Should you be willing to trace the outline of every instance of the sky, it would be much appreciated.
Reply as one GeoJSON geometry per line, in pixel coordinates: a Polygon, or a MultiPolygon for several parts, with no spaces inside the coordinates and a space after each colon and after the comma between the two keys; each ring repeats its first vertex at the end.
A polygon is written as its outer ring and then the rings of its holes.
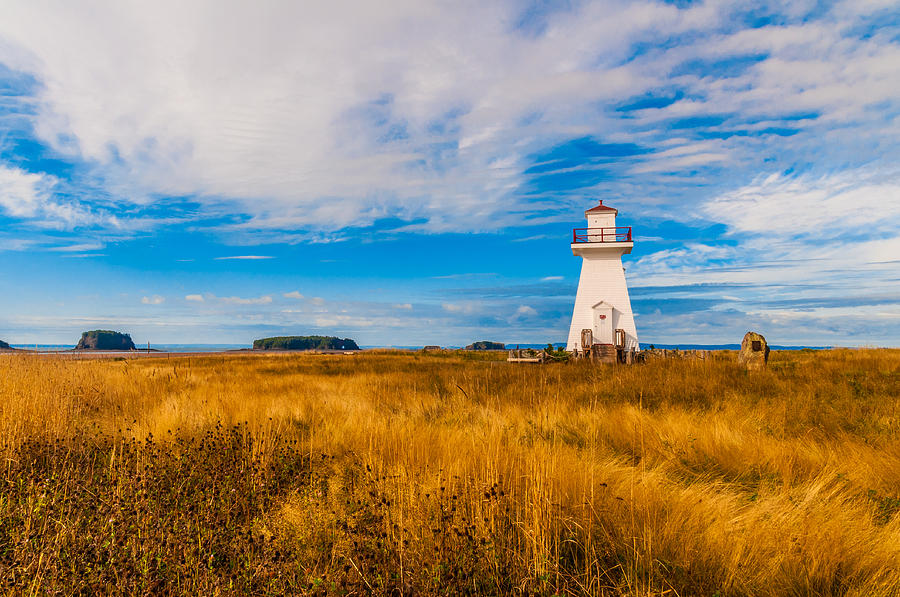
{"type": "Polygon", "coordinates": [[[581,265],[569,247],[572,228],[585,225],[583,212],[601,200],[619,210],[618,224],[633,226],[635,249],[624,261],[641,343],[735,344],[751,328],[780,345],[900,346],[900,5],[894,0],[759,2],[400,1],[380,2],[97,1],[5,0],[0,34],[0,338],[13,344],[76,343],[82,331],[101,327],[129,332],[137,343],[247,343],[264,335],[333,334],[370,346],[463,345],[482,338],[515,344],[565,341],[581,265]]]}

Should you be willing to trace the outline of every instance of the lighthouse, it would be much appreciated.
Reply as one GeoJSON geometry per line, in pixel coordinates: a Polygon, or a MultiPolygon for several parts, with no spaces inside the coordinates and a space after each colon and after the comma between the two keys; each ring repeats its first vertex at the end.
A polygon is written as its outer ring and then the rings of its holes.
{"type": "Polygon", "coordinates": [[[573,229],[571,248],[574,255],[582,258],[582,267],[567,344],[568,351],[583,350],[597,344],[609,349],[617,348],[623,351],[638,350],[639,345],[632,309],[621,259],[623,255],[630,253],[633,247],[631,227],[616,227],[617,209],[604,205],[601,200],[598,205],[586,211],[587,227],[573,229]]]}

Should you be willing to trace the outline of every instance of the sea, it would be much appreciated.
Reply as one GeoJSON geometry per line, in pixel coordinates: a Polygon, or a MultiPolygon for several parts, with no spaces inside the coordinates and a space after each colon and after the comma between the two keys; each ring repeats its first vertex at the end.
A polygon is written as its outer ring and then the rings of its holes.
{"type": "MultiPolygon", "coordinates": [[[[667,350],[740,350],[741,344],[657,344],[649,342],[641,342],[641,350],[646,350],[650,348],[661,348],[667,350]]],[[[832,346],[785,346],[770,344],[769,348],[773,350],[802,350],[806,349],[817,350],[825,350],[836,347],[832,346]]],[[[548,347],[545,341],[543,344],[526,344],[506,343],[506,349],[521,348],[530,348],[541,350],[548,347]]],[[[422,346],[362,346],[359,348],[392,348],[402,350],[420,350],[422,346]]],[[[566,348],[566,342],[553,342],[553,348],[566,348]]],[[[449,345],[440,347],[453,350],[466,347],[449,345]]]]}
{"type": "MultiPolygon", "coordinates": [[[[640,344],[642,350],[653,348],[671,350],[709,350],[713,351],[718,350],[740,350],[741,344],[724,344],[714,345],[692,344],[663,344],[643,343],[640,344]]],[[[806,349],[817,350],[823,350],[835,348],[834,346],[810,346],[802,345],[798,346],[776,345],[768,345],[771,350],[802,350],[806,349]]]]}
{"type": "MultiPolygon", "coordinates": [[[[679,344],[647,343],[641,342],[640,346],[642,350],[653,348],[672,350],[740,350],[740,344],[719,344],[715,345],[697,344],[679,344]]],[[[832,346],[815,346],[799,345],[795,346],[779,345],[770,345],[771,350],[800,350],[805,349],[822,350],[836,348],[832,346]]],[[[545,349],[548,344],[544,343],[535,344],[525,343],[506,343],[506,349],[545,349]]],[[[422,346],[361,346],[361,348],[388,348],[406,350],[420,350],[422,346]]],[[[552,343],[555,349],[565,348],[566,343],[552,343]]],[[[460,349],[465,347],[450,345],[441,347],[448,349],[460,349]]]]}
{"type": "MultiPolygon", "coordinates": [[[[253,346],[246,344],[151,344],[152,349],[159,352],[186,353],[200,353],[221,352],[233,350],[249,349],[253,346]]],[[[641,343],[641,349],[654,348],[672,350],[740,350],[740,344],[683,344],[641,343]]],[[[25,345],[17,343],[13,348],[52,353],[73,350],[74,345],[42,344],[25,345]]],[[[772,350],[797,350],[808,349],[819,350],[835,348],[832,346],[814,346],[800,345],[796,346],[776,345],[769,345],[772,350]]],[[[506,343],[506,349],[520,348],[525,349],[543,349],[547,347],[547,343],[506,343]]],[[[389,346],[361,345],[362,349],[386,348],[404,350],[420,350],[423,346],[403,346],[393,345],[389,346]]],[[[566,343],[553,343],[554,348],[564,348],[566,343]]],[[[465,347],[448,345],[443,347],[449,349],[460,349],[465,347]]],[[[146,346],[138,346],[138,351],[146,346]]]]}
{"type": "MultiPolygon", "coordinates": [[[[250,349],[252,345],[238,344],[152,344],[150,346],[154,351],[165,352],[194,353],[200,353],[219,352],[231,350],[250,349]]],[[[13,344],[13,348],[29,350],[41,352],[59,352],[74,350],[74,345],[40,344],[13,344]]],[[[146,349],[146,345],[138,345],[137,349],[146,349]]]]}

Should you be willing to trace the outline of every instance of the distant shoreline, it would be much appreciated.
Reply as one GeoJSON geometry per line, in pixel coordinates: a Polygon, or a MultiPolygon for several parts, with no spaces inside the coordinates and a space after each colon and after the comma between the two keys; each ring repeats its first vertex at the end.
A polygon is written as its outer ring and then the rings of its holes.
{"type": "MultiPolygon", "coordinates": [[[[252,354],[281,353],[333,353],[337,354],[354,351],[296,350],[254,349],[247,345],[221,344],[160,344],[156,346],[151,345],[150,350],[139,347],[133,350],[77,350],[71,345],[36,344],[38,345],[13,344],[11,350],[1,351],[9,353],[17,352],[35,354],[102,355],[106,356],[143,354],[163,356],[168,355],[237,354],[241,353],[252,354]]],[[[740,350],[740,344],[673,344],[641,343],[641,349],[646,350],[651,347],[668,350],[740,350]]],[[[852,347],[793,345],[770,345],[773,350],[791,351],[796,350],[826,350],[838,348],[891,348],[889,347],[852,347]]],[[[360,350],[401,350],[417,351],[422,350],[424,346],[361,346],[360,350]]],[[[505,350],[520,348],[541,349],[547,347],[546,343],[523,344],[507,343],[505,350]]],[[[442,350],[464,350],[463,346],[443,346],[442,350]]],[[[564,347],[565,343],[554,343],[554,347],[564,347]]]]}

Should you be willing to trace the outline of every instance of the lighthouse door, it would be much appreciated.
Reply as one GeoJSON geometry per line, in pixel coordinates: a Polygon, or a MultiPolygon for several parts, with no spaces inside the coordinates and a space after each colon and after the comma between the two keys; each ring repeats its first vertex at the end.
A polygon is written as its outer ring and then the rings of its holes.
{"type": "Polygon", "coordinates": [[[612,306],[602,301],[593,307],[594,330],[594,342],[602,344],[613,344],[613,310],[612,306]]]}

